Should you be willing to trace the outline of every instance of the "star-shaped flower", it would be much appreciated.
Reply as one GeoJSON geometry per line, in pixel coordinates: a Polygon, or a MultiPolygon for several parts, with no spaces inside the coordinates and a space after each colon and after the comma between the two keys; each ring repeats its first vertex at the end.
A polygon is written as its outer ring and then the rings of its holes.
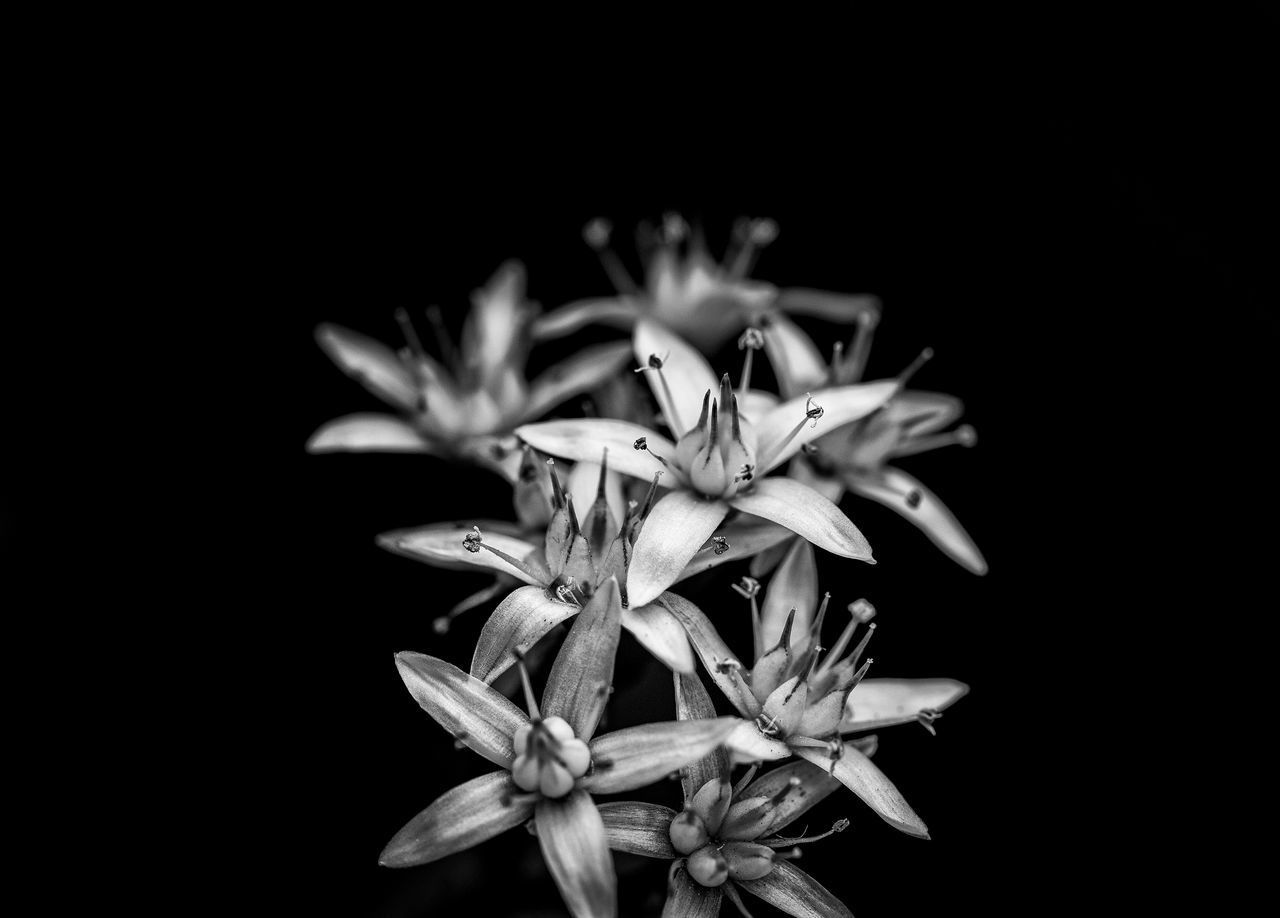
{"type": "Polygon", "coordinates": [[[610,449],[610,467],[644,480],[664,471],[660,484],[671,490],[657,501],[638,538],[627,578],[627,592],[632,605],[646,605],[671,585],[732,510],[773,521],[832,553],[873,563],[870,547],[855,525],[829,500],[800,482],[785,478],[764,478],[829,426],[842,426],[873,412],[896,392],[897,382],[885,381],[826,389],[765,409],[773,400],[749,389],[752,348],[749,343],[740,391],[732,390],[727,373],[718,382],[709,365],[694,348],[652,320],[640,319],[634,331],[634,350],[676,443],[657,432],[633,423],[604,419],[564,420],[521,426],[516,435],[542,452],[581,461],[593,459],[604,445],[610,449]]]}
{"type": "Polygon", "coordinates": [[[529,342],[529,326],[537,309],[524,300],[524,270],[516,262],[502,266],[485,288],[475,293],[458,350],[444,336],[437,312],[428,311],[439,336],[443,362],[427,354],[405,309],[396,312],[409,346],[399,352],[356,332],[327,323],[316,330],[317,341],[338,366],[395,409],[397,414],[358,413],[327,422],[312,435],[306,447],[312,452],[371,451],[427,453],[478,463],[513,478],[520,455],[508,449],[510,431],[520,424],[538,418],[569,397],[592,388],[615,374],[627,361],[627,347],[616,343],[586,348],[527,384],[523,373],[529,342]]]}
{"type": "Polygon", "coordinates": [[[779,226],[770,219],[744,219],[736,222],[729,248],[719,264],[711,258],[699,233],[692,235],[686,222],[677,214],[667,214],[658,230],[643,229],[644,242],[651,247],[644,290],[637,286],[609,244],[612,228],[606,220],[596,219],[584,229],[584,238],[599,254],[606,271],[617,289],[617,296],[572,302],[537,319],[533,330],[538,339],[560,337],[594,322],[629,329],[637,319],[646,316],[661,323],[709,354],[768,311],[778,310],[844,322],[880,308],[874,297],[831,293],[803,288],[779,290],[770,284],[751,280],[747,276],[760,250],[776,238],[779,226]]]}
{"type": "Polygon", "coordinates": [[[610,691],[621,616],[618,586],[612,581],[597,592],[575,622],[549,673],[540,706],[535,700],[526,673],[522,673],[529,716],[494,689],[441,660],[415,653],[398,653],[395,662],[414,700],[461,742],[500,767],[448,791],[403,827],[382,851],[380,864],[391,867],[408,867],[431,862],[476,845],[536,816],[539,842],[547,864],[571,913],[580,918],[607,918],[616,914],[616,879],[603,823],[591,794],[623,792],[648,785],[717,748],[738,722],[734,717],[649,724],[594,736],[610,691]]]}

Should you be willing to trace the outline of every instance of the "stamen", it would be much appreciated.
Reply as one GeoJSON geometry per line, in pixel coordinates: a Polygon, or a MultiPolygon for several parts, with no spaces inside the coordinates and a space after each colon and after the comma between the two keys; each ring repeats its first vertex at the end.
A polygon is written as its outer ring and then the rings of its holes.
{"type": "Polygon", "coordinates": [[[753,636],[754,655],[757,660],[764,654],[761,616],[757,600],[757,596],[761,587],[759,581],[745,575],[738,584],[734,584],[731,588],[750,601],[753,636]]]}
{"type": "Polygon", "coordinates": [[[639,368],[634,372],[655,372],[659,377],[662,395],[659,407],[666,419],[668,425],[675,437],[679,437],[686,432],[678,412],[668,383],[662,371],[666,357],[659,357],[655,354],[650,354],[647,366],[639,368]]]}
{"type": "Polygon", "coordinates": [[[942,712],[936,710],[931,708],[926,708],[917,713],[916,718],[919,723],[932,735],[936,736],[937,732],[933,725],[934,722],[942,716],[942,712]]]}
{"type": "Polygon", "coordinates": [[[538,572],[521,560],[517,559],[503,551],[483,542],[482,536],[478,526],[473,526],[473,530],[464,536],[463,545],[464,549],[471,553],[477,553],[483,548],[500,558],[506,563],[528,575],[534,583],[546,583],[546,572],[538,572]]]}
{"type": "Polygon", "coordinates": [[[759,767],[759,763],[753,763],[745,774],[734,786],[731,793],[731,797],[736,798],[750,783],[759,767]]]}
{"type": "Polygon", "coordinates": [[[898,375],[897,381],[899,388],[904,387],[909,379],[927,362],[934,356],[934,352],[932,348],[926,347],[921,352],[911,364],[898,375]]]}
{"type": "Polygon", "coordinates": [[[597,253],[606,274],[620,293],[628,294],[637,292],[637,287],[617,255],[609,245],[612,232],[612,223],[602,218],[595,218],[585,225],[583,231],[584,241],[597,253]]]}
{"type": "Polygon", "coordinates": [[[770,803],[775,806],[780,805],[787,796],[801,785],[801,779],[796,776],[792,776],[784,786],[770,799],[770,803]]]}
{"type": "Polygon", "coordinates": [[[752,577],[744,576],[739,583],[731,585],[731,588],[742,596],[747,599],[751,599],[755,598],[761,587],[760,582],[752,577]]]}
{"type": "Polygon", "coordinates": [[[775,446],[766,459],[760,461],[767,468],[772,465],[773,461],[800,432],[808,421],[812,421],[811,428],[816,428],[818,420],[825,414],[825,409],[815,403],[811,393],[806,393],[807,398],[805,408],[805,415],[795,427],[790,431],[786,437],[775,446]]]}
{"type": "Polygon", "coordinates": [[[807,419],[812,419],[811,429],[816,429],[817,422],[825,413],[825,409],[813,401],[813,397],[810,393],[806,393],[807,397],[806,406],[805,410],[807,419]]]}
{"type": "Polygon", "coordinates": [[[638,451],[646,451],[658,461],[666,468],[674,471],[669,462],[664,458],[650,450],[648,446],[646,437],[639,437],[633,444],[633,448],[638,451]]]}
{"type": "Polygon", "coordinates": [[[745,350],[744,365],[740,381],[739,391],[745,395],[750,387],[750,383],[753,365],[754,352],[764,346],[764,337],[760,328],[750,327],[738,339],[738,350],[745,350]]]}
{"type": "Polygon", "coordinates": [[[431,326],[438,346],[446,364],[455,376],[461,375],[462,363],[458,353],[447,333],[440,308],[433,304],[426,309],[426,315],[431,326]]]}
{"type": "Polygon", "coordinates": [[[858,313],[857,326],[850,344],[848,358],[843,355],[844,347],[837,342],[836,352],[833,358],[833,368],[836,374],[835,382],[842,385],[853,384],[860,381],[864,373],[875,327],[878,322],[878,314],[870,311],[858,313]]]}
{"type": "Polygon", "coordinates": [[[965,424],[952,431],[912,438],[905,441],[894,450],[894,456],[899,457],[913,455],[952,445],[971,447],[975,445],[977,441],[976,432],[972,426],[965,424]]]}
{"type": "Polygon", "coordinates": [[[541,716],[525,664],[525,653],[517,647],[513,651],[516,658],[526,702],[526,707],[529,712],[531,721],[536,724],[541,720],[541,716]]]}
{"type": "Polygon", "coordinates": [[[668,245],[674,245],[685,239],[689,228],[687,223],[679,213],[669,212],[663,215],[663,222],[661,230],[662,241],[668,245]]]}
{"type": "Polygon", "coordinates": [[[399,306],[395,311],[395,318],[400,326],[405,339],[414,355],[420,358],[425,356],[424,349],[413,325],[407,310],[399,306]]]}
{"type": "Polygon", "coordinates": [[[853,664],[856,665],[861,656],[878,626],[874,621],[867,625],[867,632],[863,637],[851,655],[850,658],[853,664]]]}
{"type": "Polygon", "coordinates": [[[769,218],[756,218],[739,224],[735,228],[742,237],[742,245],[728,271],[730,277],[741,278],[748,274],[760,250],[770,244],[778,236],[778,224],[769,218]]]}
{"type": "Polygon", "coordinates": [[[792,846],[815,842],[844,831],[850,826],[850,819],[842,818],[835,822],[829,830],[817,835],[792,838],[773,838],[760,842],[772,847],[792,846]]]}

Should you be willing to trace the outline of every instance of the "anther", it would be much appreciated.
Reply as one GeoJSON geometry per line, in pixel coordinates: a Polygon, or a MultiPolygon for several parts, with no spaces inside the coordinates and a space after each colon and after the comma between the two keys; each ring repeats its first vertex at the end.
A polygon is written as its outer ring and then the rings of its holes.
{"type": "Polygon", "coordinates": [[[463,545],[464,549],[471,553],[479,553],[482,542],[482,536],[478,526],[474,526],[472,531],[468,533],[464,536],[463,545]]]}
{"type": "Polygon", "coordinates": [[[711,539],[714,554],[718,556],[723,554],[730,550],[730,545],[725,537],[721,536],[713,536],[711,539]]]}
{"type": "Polygon", "coordinates": [[[636,439],[633,444],[633,449],[640,451],[647,450],[647,438],[642,436],[636,439]]]}
{"type": "Polygon", "coordinates": [[[925,348],[921,352],[910,365],[899,374],[897,381],[899,387],[905,386],[908,380],[927,362],[934,356],[934,352],[932,348],[925,348]]]}
{"type": "Polygon", "coordinates": [[[449,631],[451,624],[451,618],[448,616],[439,616],[433,620],[432,626],[435,633],[440,635],[444,635],[449,631]]]}
{"type": "Polygon", "coordinates": [[[860,622],[865,623],[870,621],[876,614],[876,610],[874,606],[865,599],[859,599],[847,606],[848,613],[860,622]]]}
{"type": "Polygon", "coordinates": [[[732,658],[726,658],[726,660],[715,662],[715,669],[722,674],[727,674],[732,671],[739,671],[743,668],[740,662],[732,658]]]}
{"type": "Polygon", "coordinates": [[[747,599],[755,598],[761,588],[760,582],[752,577],[745,576],[736,584],[731,585],[731,588],[747,599]]]}
{"type": "Polygon", "coordinates": [[[805,410],[805,416],[813,421],[810,428],[816,428],[817,422],[825,413],[825,409],[821,406],[814,402],[811,393],[806,393],[807,398],[805,410]]]}
{"type": "Polygon", "coordinates": [[[688,225],[680,214],[673,212],[664,213],[661,233],[664,243],[671,245],[678,243],[686,237],[688,230],[688,225]]]}
{"type": "Polygon", "coordinates": [[[920,711],[916,714],[917,721],[932,735],[936,736],[937,732],[933,725],[934,722],[942,716],[942,712],[935,710],[937,709],[927,708],[920,711]]]}
{"type": "Polygon", "coordinates": [[[754,466],[750,464],[744,464],[739,470],[734,480],[736,481],[749,482],[754,478],[754,466]]]}

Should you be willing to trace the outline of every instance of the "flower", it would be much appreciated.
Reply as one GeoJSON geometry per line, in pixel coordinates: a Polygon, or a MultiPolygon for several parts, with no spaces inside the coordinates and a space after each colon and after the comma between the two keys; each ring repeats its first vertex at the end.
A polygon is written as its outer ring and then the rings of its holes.
{"type": "MultiPolygon", "coordinates": [[[[852,917],[850,911],[825,888],[788,859],[798,854],[798,845],[816,841],[846,829],[850,820],[840,819],[827,832],[805,837],[785,837],[780,833],[838,788],[841,783],[810,762],[798,761],[780,767],[754,781],[755,765],[735,785],[731,785],[728,757],[718,750],[680,772],[685,806],[680,813],[660,805],[632,801],[602,804],[599,808],[610,848],[647,857],[672,859],[664,916],[716,916],[723,897],[728,897],[744,915],[750,915],[738,892],[743,889],[797,918],[819,915],[852,917]]],[[[714,710],[698,677],[676,678],[677,706],[681,717],[699,717],[714,710]]],[[[867,756],[874,751],[875,737],[859,742],[867,756]]]]}
{"type": "MultiPolygon", "coordinates": [[[[920,482],[888,461],[953,444],[973,446],[977,436],[970,424],[944,431],[962,412],[962,402],[949,395],[900,388],[885,404],[854,422],[828,432],[807,447],[797,477],[814,485],[837,502],[846,489],[891,508],[920,528],[943,552],[969,571],[982,576],[988,569],[981,552],[950,511],[920,482]]],[[[796,394],[820,385],[851,385],[861,380],[878,314],[869,312],[861,315],[849,348],[837,343],[831,364],[827,365],[810,339],[787,317],[775,316],[764,326],[765,347],[784,394],[796,394]]],[[[901,386],[933,353],[928,349],[898,377],[901,386]]]]}
{"type": "Polygon", "coordinates": [[[584,228],[584,239],[600,256],[605,269],[618,291],[616,297],[591,299],[570,303],[535,320],[533,330],[538,339],[561,337],[593,322],[628,328],[640,317],[653,318],[709,354],[765,313],[777,310],[849,323],[862,314],[877,313],[879,306],[874,297],[831,293],[801,288],[778,290],[772,285],[746,278],[760,250],[776,238],[779,226],[770,219],[741,219],[735,224],[730,245],[721,264],[711,260],[700,232],[690,238],[689,227],[678,214],[666,214],[661,230],[644,232],[656,246],[648,262],[645,289],[640,291],[609,245],[612,227],[606,220],[595,219],[584,228]],[[689,249],[682,256],[680,248],[687,241],[689,249]]]}
{"type": "Polygon", "coordinates": [[[670,431],[681,435],[675,443],[653,430],[634,423],[607,419],[588,419],[553,421],[519,427],[516,435],[539,451],[580,461],[595,457],[603,445],[609,447],[611,467],[634,477],[649,479],[658,470],[667,474],[660,482],[671,490],[656,503],[637,540],[627,579],[627,591],[632,605],[650,603],[672,583],[732,510],[773,521],[832,553],[873,563],[870,546],[854,524],[829,500],[797,480],[762,477],[819,435],[817,421],[828,416],[839,427],[873,412],[896,391],[897,382],[885,381],[827,389],[773,406],[773,397],[749,389],[752,341],[744,335],[747,357],[739,392],[732,391],[727,374],[718,381],[710,367],[694,348],[649,318],[637,321],[632,344],[670,431]]]}
{"type": "Polygon", "coordinates": [[[719,746],[737,721],[733,718],[701,719],[642,725],[594,737],[609,694],[620,627],[621,608],[617,583],[611,580],[578,616],[550,671],[540,707],[522,670],[528,716],[499,692],[441,660],[414,652],[396,655],[398,671],[415,700],[458,740],[500,768],[451,789],[406,824],[385,847],[378,862],[387,867],[406,867],[429,863],[478,844],[535,816],[543,856],[571,913],[582,918],[616,915],[616,878],[593,793],[618,793],[648,785],[719,746]]]}
{"type": "Polygon", "coordinates": [[[428,311],[439,338],[443,362],[427,355],[406,310],[396,311],[409,347],[397,353],[373,339],[330,323],[316,329],[316,340],[337,365],[394,408],[399,414],[356,413],[325,423],[314,433],[306,445],[310,452],[377,451],[426,453],[475,462],[513,478],[520,457],[505,442],[514,426],[537,418],[569,397],[592,388],[616,373],[627,360],[627,348],[615,343],[584,349],[527,384],[522,373],[529,342],[527,330],[536,309],[524,300],[524,270],[514,262],[501,267],[483,290],[477,291],[463,331],[460,352],[448,341],[440,326],[438,311],[428,311]]]}
{"type": "Polygon", "coordinates": [[[766,626],[778,623],[763,621],[756,600],[760,585],[749,577],[737,589],[750,600],[754,640],[754,663],[748,670],[736,659],[702,610],[669,593],[659,600],[683,624],[696,651],[713,680],[747,722],[734,731],[727,744],[737,758],[749,761],[775,760],[794,755],[825,768],[890,824],[912,836],[929,837],[925,825],[890,781],[846,734],[917,720],[930,730],[942,711],[967,693],[967,685],[948,679],[864,679],[872,660],[859,662],[876,625],[868,624],[867,632],[845,657],[859,624],[869,623],[876,610],[863,599],[849,605],[851,621],[824,657],[819,641],[830,594],[826,595],[807,626],[796,627],[797,608],[788,611],[775,644],[766,643],[766,626]]]}

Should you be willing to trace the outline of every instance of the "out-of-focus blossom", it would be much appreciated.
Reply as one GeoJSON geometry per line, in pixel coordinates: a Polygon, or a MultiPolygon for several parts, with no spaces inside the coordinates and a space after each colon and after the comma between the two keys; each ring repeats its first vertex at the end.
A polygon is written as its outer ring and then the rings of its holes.
{"type": "Polygon", "coordinates": [[[612,580],[599,590],[576,620],[550,671],[539,706],[526,674],[522,672],[528,715],[484,682],[471,677],[442,660],[415,653],[398,653],[395,664],[414,699],[462,744],[468,746],[500,768],[451,789],[406,824],[384,848],[379,863],[389,867],[406,867],[429,863],[478,844],[535,816],[543,856],[571,913],[580,918],[607,918],[616,914],[616,879],[601,818],[591,794],[618,793],[647,785],[716,749],[738,722],[735,718],[698,719],[643,725],[594,737],[610,691],[622,615],[617,583],[612,580]]]}
{"type": "Polygon", "coordinates": [[[727,373],[719,381],[703,357],[690,345],[653,320],[641,319],[634,330],[633,347],[669,430],[678,436],[676,443],[654,430],[632,423],[607,419],[564,420],[521,426],[516,435],[540,451],[580,461],[591,461],[604,445],[610,448],[610,467],[643,480],[665,471],[660,485],[671,489],[655,505],[637,540],[626,583],[631,604],[648,604],[671,585],[732,511],[772,521],[832,553],[873,563],[869,544],[855,526],[831,501],[795,479],[763,477],[820,435],[819,420],[826,419],[822,429],[846,425],[876,410],[898,390],[895,380],[829,388],[775,405],[773,397],[750,389],[750,366],[760,336],[745,335],[746,362],[739,391],[732,390],[727,373]]]}
{"type": "MultiPolygon", "coordinates": [[[[890,824],[913,836],[928,837],[926,826],[890,781],[846,735],[915,720],[930,729],[943,710],[967,693],[967,685],[948,679],[864,679],[872,660],[861,658],[876,625],[870,623],[863,638],[850,649],[859,624],[869,623],[876,610],[863,599],[849,605],[851,621],[825,655],[819,641],[830,594],[824,597],[815,614],[805,614],[799,628],[796,605],[784,614],[780,628],[777,619],[783,606],[767,603],[767,618],[761,615],[757,601],[759,583],[746,577],[737,590],[749,598],[753,628],[754,662],[748,669],[736,659],[704,612],[670,593],[658,600],[683,623],[694,647],[712,679],[747,722],[734,731],[727,745],[743,761],[777,760],[794,755],[826,769],[890,824]],[[765,635],[778,633],[772,643],[765,635]]],[[[793,580],[792,596],[805,592],[806,571],[785,567],[776,576],[793,580]]]]}
{"type": "Polygon", "coordinates": [[[321,325],[316,332],[317,341],[338,366],[395,409],[397,414],[362,413],[345,416],[321,425],[306,445],[311,452],[368,451],[428,453],[480,464],[513,479],[520,460],[509,433],[518,425],[540,417],[567,398],[591,389],[617,373],[628,360],[628,347],[617,343],[588,347],[527,383],[524,370],[536,308],[525,300],[523,268],[510,262],[499,269],[486,287],[476,292],[457,349],[444,335],[437,312],[428,312],[438,336],[441,360],[428,355],[406,310],[396,311],[408,345],[398,352],[363,335],[332,324],[321,325]]]}
{"type": "Polygon", "coordinates": [[[742,219],[735,224],[729,249],[720,263],[712,259],[699,232],[691,234],[688,225],[677,214],[668,214],[658,230],[642,227],[642,245],[650,251],[644,288],[640,290],[610,246],[611,224],[599,218],[584,229],[584,238],[599,254],[606,271],[617,289],[616,296],[575,301],[536,319],[533,333],[539,338],[560,337],[593,323],[629,328],[639,318],[649,316],[709,353],[772,310],[820,317],[839,322],[852,322],[860,315],[878,312],[878,301],[872,296],[841,294],[802,288],[777,290],[773,285],[747,278],[759,251],[778,235],[778,225],[770,219],[742,219]]]}
{"type": "MultiPolygon", "coordinates": [[[[843,831],[850,821],[841,818],[826,832],[810,836],[789,837],[783,834],[790,825],[841,786],[838,780],[805,760],[789,763],[753,781],[755,766],[734,785],[727,756],[719,750],[680,771],[685,805],[680,813],[660,805],[632,801],[602,804],[599,808],[611,849],[672,861],[663,918],[718,915],[725,896],[745,915],[750,915],[738,891],[745,890],[797,918],[852,916],[848,909],[812,877],[792,863],[801,846],[843,831]]],[[[676,676],[677,707],[680,718],[700,719],[715,713],[710,699],[697,676],[676,676]]],[[[875,748],[875,736],[858,741],[862,752],[869,756],[875,748]]]]}
{"type": "MultiPolygon", "coordinates": [[[[891,508],[921,529],[943,552],[974,574],[986,574],[987,564],[975,543],[941,501],[924,485],[890,461],[949,445],[973,446],[977,435],[969,424],[946,430],[962,413],[961,401],[949,395],[902,388],[874,411],[813,441],[797,461],[809,467],[795,477],[809,482],[837,501],[845,489],[891,508]]],[[[807,335],[786,317],[778,316],[764,323],[765,347],[784,395],[792,395],[825,385],[846,386],[862,380],[878,313],[861,315],[849,348],[838,342],[829,365],[807,335]]],[[[928,349],[898,378],[903,387],[914,371],[933,354],[928,349]]]]}

